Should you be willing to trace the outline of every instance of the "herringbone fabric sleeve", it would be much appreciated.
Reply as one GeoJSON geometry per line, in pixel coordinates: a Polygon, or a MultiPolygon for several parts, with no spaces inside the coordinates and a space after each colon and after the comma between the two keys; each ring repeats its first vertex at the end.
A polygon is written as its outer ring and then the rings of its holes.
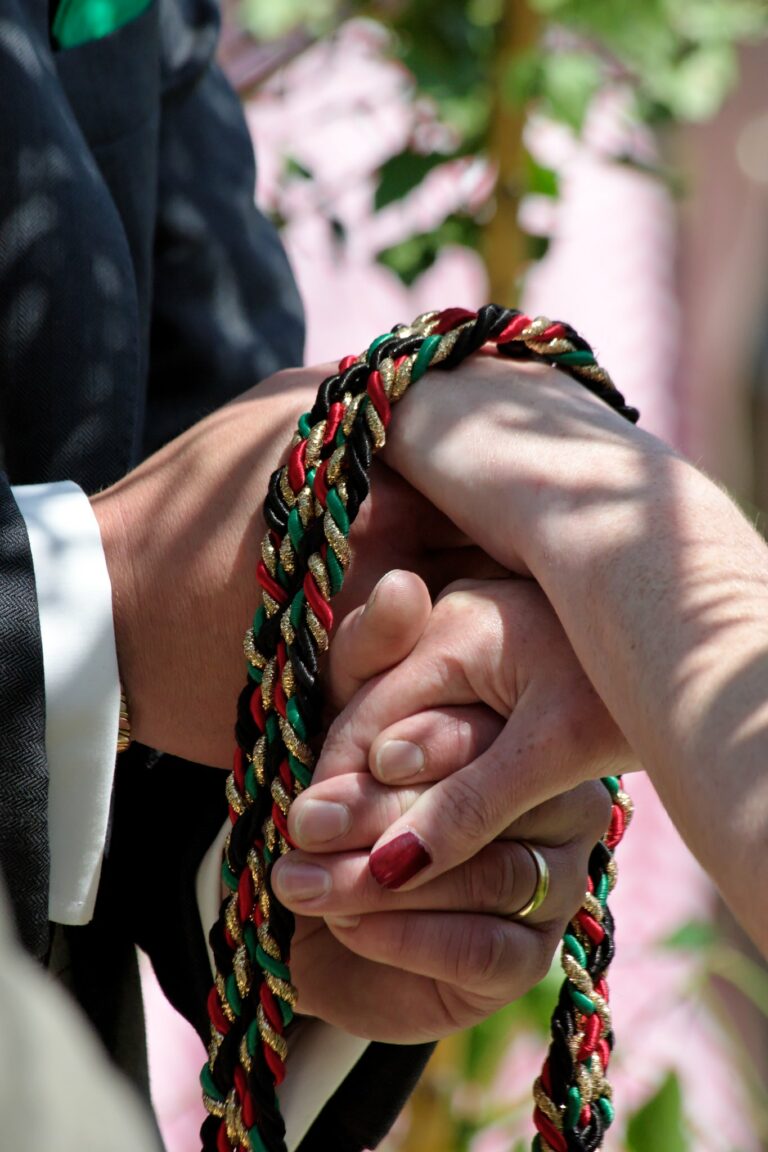
{"type": "Polygon", "coordinates": [[[0,475],[0,865],[10,896],[19,935],[28,950],[42,958],[48,947],[48,902],[49,858],[47,824],[48,783],[45,750],[45,713],[42,653],[34,575],[26,529],[5,477],[0,475]]]}

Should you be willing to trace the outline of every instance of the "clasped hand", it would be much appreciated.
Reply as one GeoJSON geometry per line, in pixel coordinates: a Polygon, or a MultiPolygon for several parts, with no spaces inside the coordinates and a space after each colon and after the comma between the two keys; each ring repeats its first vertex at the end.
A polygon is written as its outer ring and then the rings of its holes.
{"type": "Polygon", "coordinates": [[[276,863],[272,880],[277,896],[298,915],[291,962],[301,1010],[365,1037],[396,1042],[429,1040],[469,1026],[525,992],[547,972],[564,927],[584,898],[589,853],[606,828],[611,808],[602,785],[584,780],[625,770],[630,759],[626,744],[573,656],[557,620],[538,587],[528,580],[461,581],[441,595],[433,609],[425,586],[413,573],[397,572],[383,578],[366,607],[347,616],[332,646],[330,676],[337,707],[347,705],[329,731],[312,786],[293,803],[288,826],[298,849],[276,863]],[[546,901],[528,920],[516,922],[513,914],[527,903],[536,885],[536,866],[521,841],[531,842],[544,854],[552,877],[546,901]]]}
{"type": "MultiPolygon", "coordinates": [[[[273,874],[277,893],[299,915],[291,959],[302,1010],[364,1036],[404,1042],[431,1039],[473,1023],[528,989],[547,969],[563,927],[582,897],[590,848],[605,830],[609,809],[599,784],[557,797],[580,782],[615,770],[627,749],[580,668],[546,601],[531,582],[501,579],[483,587],[459,586],[432,606],[425,584],[403,573],[380,584],[372,603],[348,616],[332,645],[330,678],[337,709],[354,699],[333,726],[312,789],[293,806],[290,827],[300,850],[279,863],[273,874]],[[385,846],[405,832],[425,866],[395,891],[375,881],[369,867],[370,848],[385,846]],[[551,870],[551,892],[537,914],[521,924],[508,918],[529,900],[535,884],[535,867],[520,838],[540,846],[551,870]],[[331,801],[348,829],[330,837],[334,809],[312,822],[312,805],[331,801]],[[402,756],[404,741],[421,750],[424,762],[409,776],[402,756]],[[308,896],[307,879],[313,874],[321,893],[308,896]]],[[[112,581],[118,658],[137,740],[184,757],[224,767],[230,763],[233,704],[242,681],[241,631],[253,608],[255,572],[264,525],[257,511],[275,460],[275,444],[288,444],[297,413],[310,406],[323,369],[283,373],[194,427],[94,501],[112,581]]],[[[503,575],[511,565],[507,553],[491,561],[485,537],[480,550],[426,497],[381,465],[355,525],[356,560],[333,610],[339,618],[367,597],[378,575],[392,568],[416,569],[436,594],[450,580],[503,575]]],[[[396,845],[394,879],[391,859],[378,878],[398,883],[396,845]]]]}

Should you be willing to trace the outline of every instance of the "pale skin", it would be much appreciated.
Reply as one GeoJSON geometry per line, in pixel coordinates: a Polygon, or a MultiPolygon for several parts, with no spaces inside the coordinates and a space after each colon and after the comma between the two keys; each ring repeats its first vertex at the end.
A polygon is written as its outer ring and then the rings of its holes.
{"type": "MultiPolygon", "coordinates": [[[[322,371],[283,373],[201,423],[94,500],[112,581],[118,658],[136,739],[187,758],[226,767],[231,763],[234,704],[243,681],[242,635],[255,607],[255,569],[264,528],[260,507],[275,460],[275,445],[287,446],[298,414],[311,406],[322,371]]],[[[384,892],[367,878],[364,850],[385,832],[393,813],[387,808],[368,813],[357,861],[338,872],[333,883],[336,901],[300,920],[291,957],[303,1011],[370,1038],[404,1042],[432,1039],[479,1020],[535,983],[548,967],[564,924],[580,902],[589,851],[605,827],[609,810],[600,789],[588,783],[567,806],[557,801],[504,826],[507,839],[478,853],[477,860],[450,869],[417,896],[384,892]],[[529,900],[537,878],[530,856],[512,839],[518,835],[541,845],[553,874],[553,893],[539,913],[522,925],[505,918],[529,900]],[[345,929],[332,922],[350,906],[378,931],[376,947],[361,956],[340,941],[345,929]]],[[[335,607],[339,617],[364,600],[379,577],[394,566],[417,570],[435,594],[449,581],[466,575],[495,576],[504,570],[393,472],[379,465],[371,498],[356,521],[357,562],[335,607]]],[[[358,686],[409,655],[430,618],[430,599],[424,584],[382,585],[362,626],[357,615],[339,635],[332,681],[336,705],[341,706],[358,686]]],[[[591,707],[603,713],[599,699],[590,691],[591,707]]],[[[483,732],[498,721],[486,713],[483,732]]]]}
{"type": "MultiPolygon", "coordinates": [[[[501,564],[519,574],[534,577],[550,601],[571,646],[638,759],[644,764],[676,825],[758,946],[768,955],[768,911],[762,895],[768,881],[768,690],[768,548],[739,511],[718,487],[660,441],[631,426],[571,380],[550,369],[534,365],[517,368],[485,356],[449,376],[428,375],[402,402],[402,410],[393,422],[385,459],[501,564]]],[[[401,678],[412,676],[418,652],[390,675],[388,689],[378,688],[374,709],[359,701],[336,728],[321,775],[366,763],[377,773],[380,750],[390,738],[436,749],[447,740],[439,725],[423,717],[413,719],[401,678]]],[[[442,785],[460,794],[462,775],[471,774],[476,801],[474,839],[444,850],[434,836],[438,827],[428,796],[386,831],[382,843],[413,825],[433,850],[434,864],[409,882],[414,889],[497,834],[501,752],[491,746],[442,785]]],[[[583,778],[575,761],[565,758],[550,763],[550,773],[520,761],[510,775],[507,820],[583,778]]],[[[477,693],[487,700],[503,688],[502,664],[487,663],[477,693]]],[[[435,709],[445,702],[443,684],[437,684],[430,700],[419,699],[419,708],[435,709]]],[[[326,798],[343,785],[328,780],[326,798]]],[[[506,727],[494,743],[507,740],[506,727]]]]}

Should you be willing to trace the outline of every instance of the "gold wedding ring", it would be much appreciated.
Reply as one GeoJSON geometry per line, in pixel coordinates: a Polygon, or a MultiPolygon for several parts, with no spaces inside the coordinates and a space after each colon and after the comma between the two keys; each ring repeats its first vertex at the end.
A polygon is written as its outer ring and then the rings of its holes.
{"type": "Polygon", "coordinates": [[[528,902],[516,912],[510,914],[508,918],[517,921],[525,919],[541,907],[545,900],[549,890],[550,878],[550,872],[545,858],[535,847],[526,841],[520,840],[519,844],[527,851],[533,862],[536,869],[536,883],[534,891],[528,902]]]}

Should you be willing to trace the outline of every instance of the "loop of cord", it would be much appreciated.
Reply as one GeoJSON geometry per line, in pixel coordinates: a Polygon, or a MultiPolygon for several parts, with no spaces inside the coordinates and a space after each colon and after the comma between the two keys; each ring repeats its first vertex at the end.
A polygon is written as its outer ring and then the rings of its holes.
{"type": "MultiPolygon", "coordinates": [[[[275,1092],[285,1075],[288,1030],[298,1001],[289,962],[294,917],[274,897],[269,876],[276,857],[292,848],[286,822],[292,801],[311,781],[323,713],[318,671],[334,624],[331,600],[341,588],[351,560],[349,532],[370,487],[368,474],[373,456],[384,446],[393,406],[427,370],[452,368],[487,345],[509,359],[540,361],[562,368],[630,421],[638,419],[585,342],[570,326],[490,304],[475,312],[454,308],[426,314],[375,339],[361,356],[347,356],[321,385],[313,409],[300,418],[287,463],[271,475],[264,511],[267,527],[256,574],[263,598],[243,643],[249,676],[238,702],[234,764],[226,785],[231,825],[224,851],[222,878],[228,892],[210,936],[217,974],[207,1002],[211,1026],[209,1056],[200,1076],[207,1117],[200,1132],[204,1152],[285,1152],[285,1127],[275,1092]]],[[[615,881],[614,849],[631,815],[631,804],[617,777],[604,780],[613,800],[610,830],[591,855],[586,901],[565,933],[562,960],[566,978],[553,1019],[550,1051],[534,1090],[537,1152],[596,1152],[612,1117],[611,1091],[605,1075],[613,1043],[605,973],[613,953],[613,922],[605,901],[615,881]]]]}

